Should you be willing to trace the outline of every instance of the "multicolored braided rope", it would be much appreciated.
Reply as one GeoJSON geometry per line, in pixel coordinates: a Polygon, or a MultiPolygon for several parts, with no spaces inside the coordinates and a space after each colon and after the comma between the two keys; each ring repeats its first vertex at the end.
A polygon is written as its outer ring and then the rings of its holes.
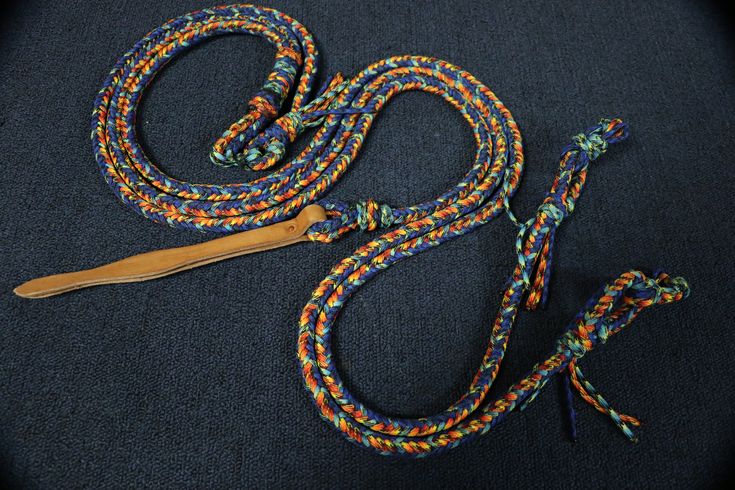
{"type": "Polygon", "coordinates": [[[145,36],[117,62],[96,99],[92,125],[93,148],[103,176],[119,198],[149,219],[177,227],[220,233],[252,229],[288,219],[312,202],[327,209],[328,219],[312,226],[307,233],[311,241],[328,243],[351,231],[390,228],[333,267],[304,308],[299,322],[298,355],[304,380],[322,416],[352,441],[386,455],[422,456],[450,448],[489,431],[515,409],[527,406],[554,374],[567,373],[570,383],[595,409],[608,414],[630,439],[639,421],[615,411],[584,377],[577,364],[586,353],[624,328],[646,307],[681,300],[689,293],[685,280],[658,273],[649,278],[637,270],[624,273],[593,297],[556,343],[547,359],[535,365],[521,381],[495,400],[486,399],[501,364],[516,315],[522,303],[530,310],[546,301],[555,230],[573,210],[585,182],[588,166],[613,144],[627,138],[628,127],[618,119],[604,120],[575,137],[563,153],[554,182],[534,217],[521,224],[510,211],[510,200],[519,186],[524,161],[520,132],[508,109],[474,76],[444,61],[420,56],[397,56],[374,63],[347,81],[337,73],[313,97],[319,57],[313,38],[300,23],[276,10],[248,5],[232,5],[197,11],[172,20],[145,36]],[[356,399],[341,380],[331,348],[331,335],[335,320],[347,299],[372,276],[401,260],[472,231],[504,212],[519,226],[516,247],[518,262],[508,281],[484,359],[464,396],[441,413],[416,419],[393,418],[378,413],[356,399]],[[249,112],[231,126],[215,144],[210,159],[220,166],[240,165],[255,170],[272,169],[284,157],[287,148],[307,126],[318,128],[303,152],[259,180],[224,185],[192,184],[166,175],[147,158],[135,135],[136,110],[144,89],[161,67],[176,55],[207,38],[228,33],[256,34],[276,47],[276,62],[263,88],[249,100],[249,112]],[[472,130],[477,148],[472,167],[456,186],[429,202],[396,208],[369,198],[351,205],[326,196],[355,159],[378,113],[393,96],[413,89],[438,95],[462,114],[472,130]]]}

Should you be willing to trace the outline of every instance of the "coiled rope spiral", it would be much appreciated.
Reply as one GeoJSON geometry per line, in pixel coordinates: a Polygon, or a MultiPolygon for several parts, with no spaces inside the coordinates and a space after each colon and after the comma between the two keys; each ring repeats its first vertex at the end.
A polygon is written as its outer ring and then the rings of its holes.
{"type": "Polygon", "coordinates": [[[349,439],[386,455],[422,456],[457,445],[493,428],[510,412],[529,403],[549,379],[561,371],[569,374],[571,383],[595,408],[609,414],[629,438],[638,420],[615,412],[582,375],[576,363],[584,354],[626,326],[645,307],[683,299],[689,291],[685,282],[660,273],[649,278],[637,271],[626,272],[603,289],[571,323],[545,360],[537,364],[523,379],[494,401],[486,398],[502,360],[515,317],[523,301],[530,310],[545,301],[555,230],[574,208],[585,181],[589,163],[627,135],[627,126],[617,119],[603,121],[575,137],[562,154],[559,170],[547,195],[533,218],[521,224],[510,211],[509,202],[518,187],[524,163],[520,132],[509,111],[490,90],[470,74],[446,62],[419,56],[396,56],[374,63],[347,81],[338,73],[316,92],[318,53],[312,36],[299,22],[276,10],[248,5],[232,5],[197,11],[172,20],[145,36],[117,62],[97,96],[92,123],[93,148],[103,176],[119,198],[149,219],[177,227],[220,233],[252,229],[291,218],[308,204],[317,203],[327,209],[328,219],[312,226],[307,233],[312,242],[330,242],[351,231],[391,228],[334,266],[304,308],[299,322],[298,355],[304,380],[322,416],[349,439]],[[470,386],[460,400],[438,414],[417,419],[400,419],[379,414],[356,399],[341,380],[331,349],[333,323],[345,302],[367,280],[394,263],[474,230],[504,212],[520,226],[516,244],[518,262],[508,281],[485,356],[470,386]],[[276,47],[275,65],[262,89],[249,100],[249,112],[231,126],[215,144],[210,159],[220,166],[240,165],[255,170],[273,169],[269,174],[250,182],[224,185],[192,184],[166,175],[147,158],[136,137],[136,110],[144,89],[162,67],[176,55],[209,38],[231,32],[259,35],[276,47]],[[396,93],[419,90],[438,95],[464,115],[477,144],[473,166],[456,186],[429,202],[397,208],[369,199],[352,204],[328,199],[327,194],[354,161],[377,114],[396,93]],[[300,155],[274,170],[289,146],[307,126],[319,128],[300,155]]]}

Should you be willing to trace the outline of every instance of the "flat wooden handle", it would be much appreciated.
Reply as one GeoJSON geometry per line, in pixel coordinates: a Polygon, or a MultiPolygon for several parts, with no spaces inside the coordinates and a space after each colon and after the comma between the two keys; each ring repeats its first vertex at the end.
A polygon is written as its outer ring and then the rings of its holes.
{"type": "Polygon", "coordinates": [[[326,213],[320,205],[308,205],[296,217],[290,220],[212,240],[201,244],[154,251],[137,255],[95,268],[74,272],[53,275],[31,280],[17,287],[14,291],[16,295],[26,298],[43,298],[82,288],[99,285],[143,281],[158,278],[211,263],[242,255],[281,247],[295,243],[309,240],[305,233],[311,225],[326,219],[326,213]]]}

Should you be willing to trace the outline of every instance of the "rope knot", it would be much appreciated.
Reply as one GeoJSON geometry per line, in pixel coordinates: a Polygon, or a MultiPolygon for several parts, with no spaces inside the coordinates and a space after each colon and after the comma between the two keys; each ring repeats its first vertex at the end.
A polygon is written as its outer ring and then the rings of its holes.
{"type": "Polygon", "coordinates": [[[545,200],[539,207],[537,211],[537,215],[540,219],[544,215],[551,217],[552,221],[555,226],[559,226],[563,220],[566,216],[566,211],[554,201],[550,200],[545,200]]]}
{"type": "Polygon", "coordinates": [[[688,297],[690,293],[690,288],[687,281],[681,277],[677,277],[671,278],[668,274],[661,272],[654,273],[654,278],[646,278],[631,286],[633,299],[638,301],[647,300],[654,304],[664,304],[674,302],[688,297]]]}
{"type": "Polygon", "coordinates": [[[380,227],[383,228],[391,226],[394,221],[394,217],[392,208],[384,204],[379,204],[372,198],[367,200],[358,202],[355,206],[356,212],[356,221],[361,231],[373,231],[380,227]]]}
{"type": "Polygon", "coordinates": [[[608,149],[608,143],[598,132],[593,132],[588,134],[581,133],[573,137],[574,144],[581,150],[586,153],[590,161],[594,161],[608,149]]]}
{"type": "Polygon", "coordinates": [[[669,288],[676,294],[681,294],[683,299],[687,298],[691,292],[690,287],[687,281],[682,277],[676,277],[669,280],[669,288]]]}
{"type": "Polygon", "coordinates": [[[596,318],[591,321],[586,317],[577,320],[559,340],[559,346],[562,350],[567,349],[572,353],[575,358],[580,358],[599,344],[605,344],[611,335],[609,319],[605,318],[596,318]]]}
{"type": "Polygon", "coordinates": [[[400,221],[400,216],[396,216],[397,212],[385,204],[380,204],[372,199],[357,202],[353,205],[337,200],[326,199],[319,202],[326,210],[328,219],[315,224],[309,228],[307,234],[311,240],[327,243],[331,242],[354,230],[373,231],[379,228],[387,228],[400,221]]]}
{"type": "Polygon", "coordinates": [[[609,145],[623,140],[628,137],[628,126],[619,119],[603,119],[595,126],[582,133],[575,135],[572,139],[573,142],[570,149],[576,149],[585,153],[590,161],[594,161],[607,151],[609,145]]]}
{"type": "Polygon", "coordinates": [[[559,347],[568,349],[572,353],[575,358],[581,358],[591,349],[591,345],[587,345],[574,329],[570,329],[559,340],[559,347]]]}

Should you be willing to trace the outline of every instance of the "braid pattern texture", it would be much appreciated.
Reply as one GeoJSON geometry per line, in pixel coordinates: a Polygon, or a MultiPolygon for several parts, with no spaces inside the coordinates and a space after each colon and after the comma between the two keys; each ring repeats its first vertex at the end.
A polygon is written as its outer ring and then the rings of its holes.
{"type": "Polygon", "coordinates": [[[520,223],[510,210],[510,202],[520,183],[524,162],[520,131],[511,114],[492,91],[467,72],[445,61],[419,56],[396,56],[373,63],[349,80],[338,73],[317,90],[316,83],[319,56],[313,37],[299,22],[276,10],[248,5],[232,5],[197,11],[171,20],[144,37],[116,63],[96,98],[92,122],[92,146],[103,176],[118,197],[148,219],[176,227],[216,233],[245,231],[289,219],[310,203],[325,207],[328,219],[312,226],[306,234],[312,241],[329,243],[352,231],[386,231],[335,265],[315,290],[300,316],[297,353],[304,382],[322,417],[351,441],[382,454],[418,457],[451,448],[491,430],[515,409],[527,406],[551,377],[561,372],[586,401],[605,414],[632,440],[638,420],[616,412],[585,378],[577,364],[585,354],[624,328],[646,307],[680,300],[689,293],[684,280],[659,273],[649,277],[638,271],[627,271],[596,294],[567,328],[546,359],[535,365],[523,379],[494,401],[486,398],[500,366],[519,307],[534,309],[546,302],[555,232],[564,219],[572,213],[584,185],[589,164],[628,135],[628,126],[618,119],[605,119],[575,137],[562,153],[559,167],[550,189],[532,219],[520,223]],[[473,231],[504,212],[520,228],[515,243],[517,262],[506,286],[485,355],[467,392],[443,412],[416,419],[393,418],[378,413],[356,399],[341,380],[331,347],[334,323],[345,302],[371,277],[401,260],[473,231]],[[276,48],[275,64],[262,89],[249,100],[247,113],[229,127],[215,143],[209,159],[218,165],[270,171],[254,181],[221,185],[190,183],[168,176],[147,158],[137,139],[135,125],[137,107],[146,86],[166,63],[182,52],[211,37],[233,33],[253,34],[264,38],[276,48]],[[469,170],[455,187],[427,202],[399,208],[367,198],[352,204],[328,198],[330,191],[355,160],[378,113],[396,94],[417,90],[437,95],[461,113],[472,131],[477,151],[469,170]],[[288,148],[306,128],[317,128],[303,152],[283,163],[288,148]]]}

